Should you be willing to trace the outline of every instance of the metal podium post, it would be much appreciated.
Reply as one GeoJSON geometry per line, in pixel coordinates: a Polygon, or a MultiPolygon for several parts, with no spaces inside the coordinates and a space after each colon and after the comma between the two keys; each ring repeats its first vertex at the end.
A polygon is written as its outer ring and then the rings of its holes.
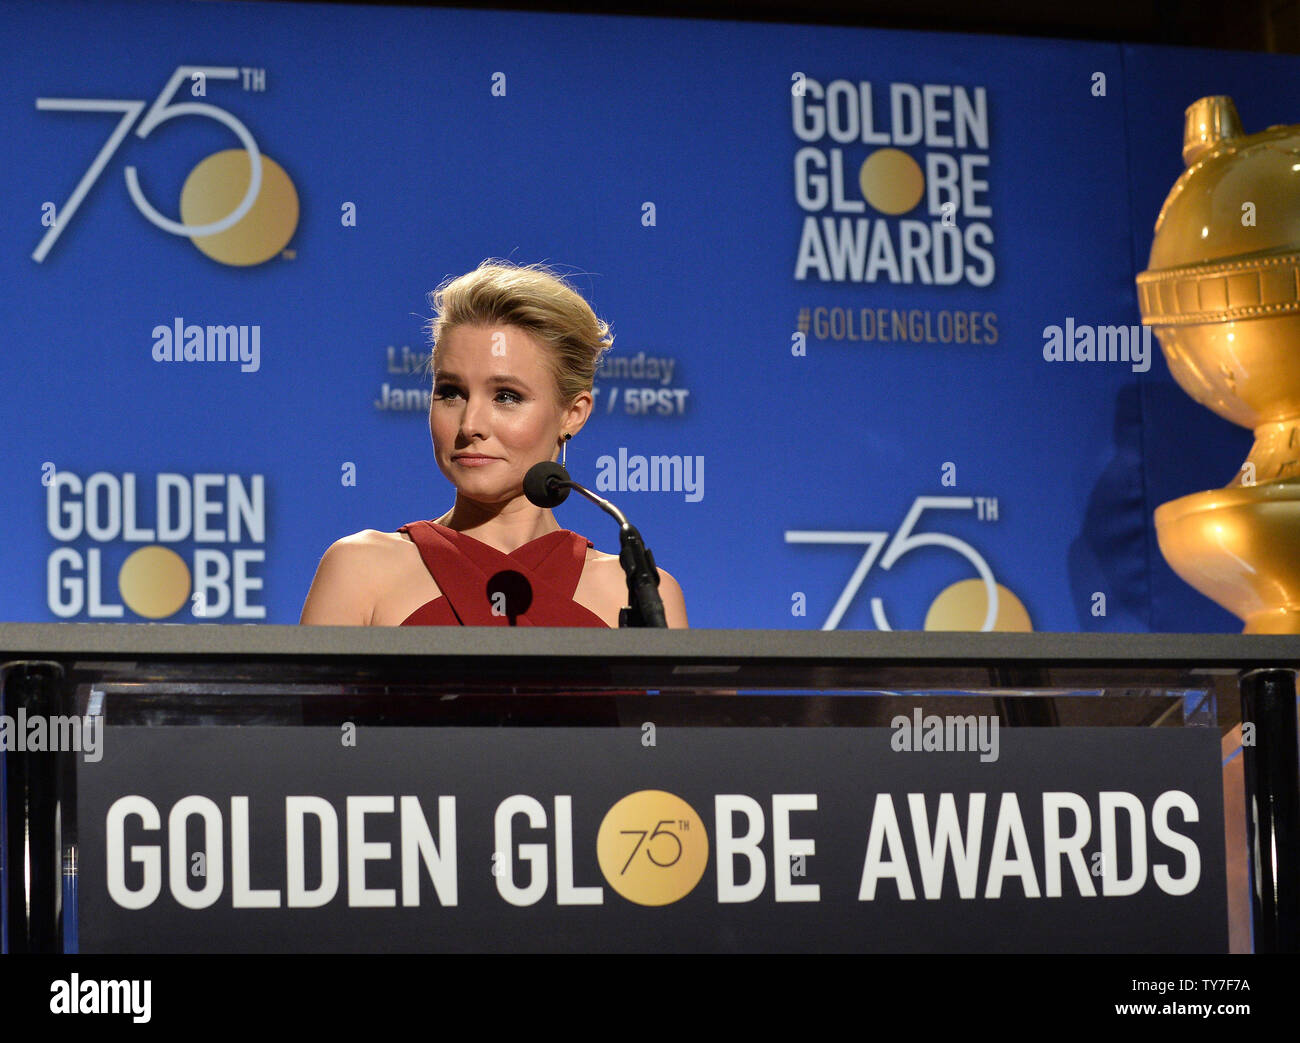
{"type": "Polygon", "coordinates": [[[1300,760],[1298,756],[1295,670],[1261,669],[1245,673],[1241,679],[1242,721],[1255,725],[1255,743],[1243,745],[1248,842],[1252,869],[1251,903],[1256,953],[1300,953],[1300,760]]]}

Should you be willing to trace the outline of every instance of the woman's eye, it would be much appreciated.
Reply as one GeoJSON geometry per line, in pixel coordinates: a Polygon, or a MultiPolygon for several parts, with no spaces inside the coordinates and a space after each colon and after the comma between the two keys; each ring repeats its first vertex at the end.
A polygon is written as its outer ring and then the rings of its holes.
{"type": "MultiPolygon", "coordinates": [[[[445,400],[460,395],[460,389],[452,385],[436,385],[431,396],[436,400],[445,400]]],[[[503,389],[496,392],[499,400],[503,395],[507,397],[508,404],[517,404],[523,401],[522,396],[516,392],[503,389]]]]}

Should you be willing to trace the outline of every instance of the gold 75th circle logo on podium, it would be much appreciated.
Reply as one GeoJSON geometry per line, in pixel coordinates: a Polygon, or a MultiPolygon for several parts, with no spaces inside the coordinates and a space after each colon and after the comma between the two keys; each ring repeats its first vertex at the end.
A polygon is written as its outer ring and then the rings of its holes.
{"type": "Polygon", "coordinates": [[[708,860],[709,848],[707,833],[700,817],[688,803],[674,794],[658,790],[643,790],[628,795],[613,805],[603,819],[597,835],[597,855],[600,868],[608,884],[624,898],[641,905],[658,906],[671,904],[690,894],[702,877],[708,860]]]}

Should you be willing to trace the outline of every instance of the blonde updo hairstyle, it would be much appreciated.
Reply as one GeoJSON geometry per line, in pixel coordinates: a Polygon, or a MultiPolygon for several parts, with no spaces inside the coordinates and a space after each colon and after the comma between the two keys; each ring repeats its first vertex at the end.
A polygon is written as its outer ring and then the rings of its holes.
{"type": "Polygon", "coordinates": [[[588,302],[559,275],[543,264],[517,265],[505,260],[488,258],[473,271],[443,282],[429,297],[437,316],[426,324],[434,348],[428,366],[436,371],[439,347],[448,330],[464,326],[513,326],[522,329],[546,347],[545,362],[552,375],[559,406],[566,409],[582,391],[591,392],[601,356],[612,347],[613,337],[608,324],[597,317],[588,302]]]}

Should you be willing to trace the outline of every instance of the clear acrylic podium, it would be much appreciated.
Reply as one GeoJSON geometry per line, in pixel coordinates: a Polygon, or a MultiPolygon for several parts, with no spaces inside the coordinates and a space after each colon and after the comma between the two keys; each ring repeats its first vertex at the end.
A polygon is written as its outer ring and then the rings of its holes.
{"type": "Polygon", "coordinates": [[[3,759],[3,936],[8,953],[126,951],[877,951],[906,952],[1227,951],[1227,888],[1235,865],[1248,875],[1254,952],[1296,951],[1300,937],[1300,850],[1294,638],[1269,636],[1020,634],[67,624],[0,624],[4,717],[11,721],[3,759]],[[99,721],[100,751],[14,748],[18,722],[44,717],[99,721]],[[1221,737],[1244,723],[1245,798],[1223,790],[1221,737]],[[1245,843],[1225,841],[1226,817],[1245,820],[1245,843]],[[999,744],[976,750],[974,722],[999,744]]]}

